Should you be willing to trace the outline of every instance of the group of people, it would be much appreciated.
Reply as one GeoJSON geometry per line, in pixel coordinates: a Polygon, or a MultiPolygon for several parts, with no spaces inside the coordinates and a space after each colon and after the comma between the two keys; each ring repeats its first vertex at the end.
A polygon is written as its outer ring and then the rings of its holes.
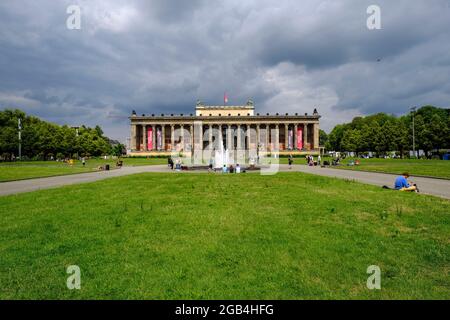
{"type": "Polygon", "coordinates": [[[310,155],[307,155],[306,157],[306,161],[308,166],[320,166],[321,164],[321,156],[319,155],[318,154],[317,161],[314,160],[314,156],[310,155]]]}
{"type": "Polygon", "coordinates": [[[230,165],[228,168],[225,164],[224,166],[223,164],[222,173],[237,173],[237,174],[241,173],[241,168],[239,164],[236,164],[236,167],[232,166],[234,165],[230,165]]]}
{"type": "Polygon", "coordinates": [[[172,170],[181,171],[182,167],[181,168],[181,163],[180,159],[178,159],[174,162],[171,156],[170,158],[169,156],[168,161],[168,167],[172,170]]]}

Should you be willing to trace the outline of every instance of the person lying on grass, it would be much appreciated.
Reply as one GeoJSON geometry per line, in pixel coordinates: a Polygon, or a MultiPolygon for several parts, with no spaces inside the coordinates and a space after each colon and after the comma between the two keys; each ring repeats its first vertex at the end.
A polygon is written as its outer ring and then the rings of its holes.
{"type": "Polygon", "coordinates": [[[417,184],[416,186],[415,184],[411,185],[408,181],[409,175],[409,173],[405,172],[400,176],[396,178],[394,186],[395,189],[400,191],[417,192],[418,192],[417,184]]]}

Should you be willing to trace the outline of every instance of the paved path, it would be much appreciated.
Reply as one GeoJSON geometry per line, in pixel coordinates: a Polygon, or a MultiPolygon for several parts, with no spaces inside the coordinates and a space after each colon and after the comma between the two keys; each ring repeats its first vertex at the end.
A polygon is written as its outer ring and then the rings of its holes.
{"type": "MultiPolygon", "coordinates": [[[[310,167],[303,165],[299,165],[293,166],[293,170],[289,170],[287,165],[280,165],[280,171],[297,171],[314,174],[345,179],[349,179],[364,183],[380,186],[386,185],[392,188],[395,180],[398,175],[380,173],[341,169],[314,167],[310,167]]],[[[450,199],[450,180],[439,179],[411,176],[409,180],[412,182],[417,184],[421,193],[428,194],[450,199]]]]}
{"type": "Polygon", "coordinates": [[[108,171],[104,171],[85,173],[67,175],[51,177],[31,179],[0,183],[0,196],[33,191],[57,187],[74,184],[90,182],[101,180],[113,177],[118,177],[132,174],[148,172],[169,172],[167,165],[150,165],[152,166],[147,166],[125,167],[118,169],[108,171]]]}
{"type": "MultiPolygon", "coordinates": [[[[150,166],[125,167],[116,170],[86,173],[62,176],[42,178],[0,183],[0,196],[51,188],[74,184],[90,182],[101,180],[109,178],[147,172],[170,172],[166,165],[154,165],[150,166]]],[[[342,170],[329,168],[309,167],[302,165],[295,165],[289,170],[288,165],[280,165],[280,171],[297,171],[325,176],[347,179],[351,179],[360,182],[380,186],[386,185],[392,186],[395,179],[396,175],[348,170],[342,170]]],[[[416,177],[411,177],[410,180],[417,183],[422,193],[438,196],[445,198],[450,199],[450,180],[416,177]]]]}

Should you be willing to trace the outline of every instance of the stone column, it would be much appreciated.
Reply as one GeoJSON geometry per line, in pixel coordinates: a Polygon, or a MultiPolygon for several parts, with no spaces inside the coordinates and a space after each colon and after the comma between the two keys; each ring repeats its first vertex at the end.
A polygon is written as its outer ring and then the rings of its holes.
{"type": "Polygon", "coordinates": [[[171,129],[171,151],[175,151],[175,137],[174,128],[174,124],[172,124],[170,125],[171,129]]]}
{"type": "Polygon", "coordinates": [[[153,150],[157,150],[157,140],[156,136],[157,138],[156,131],[156,125],[152,125],[152,148],[153,150]]]}
{"type": "Polygon", "coordinates": [[[251,124],[247,124],[247,146],[249,151],[251,149],[250,145],[251,141],[251,124]]]}
{"type": "Polygon", "coordinates": [[[164,123],[161,127],[161,134],[162,138],[161,143],[161,148],[164,152],[165,150],[165,125],[164,123]]]}
{"type": "Polygon", "coordinates": [[[308,149],[308,123],[305,123],[304,126],[303,134],[304,136],[304,141],[303,144],[304,142],[304,147],[307,151],[308,149]]]}
{"type": "MultiPolygon", "coordinates": [[[[199,151],[203,151],[203,125],[202,123],[198,123],[195,125],[194,132],[197,128],[198,129],[198,133],[195,133],[195,137],[198,138],[197,144],[198,142],[198,147],[199,151]]],[[[196,148],[195,151],[197,150],[196,148]]]]}
{"type": "Polygon", "coordinates": [[[218,141],[219,145],[223,143],[222,127],[222,124],[219,124],[218,126],[218,130],[219,134],[218,141]]]}
{"type": "Polygon", "coordinates": [[[148,151],[147,146],[147,136],[146,125],[142,125],[142,131],[143,143],[142,141],[143,145],[143,151],[148,151]]]}
{"type": "Polygon", "coordinates": [[[285,123],[285,146],[284,150],[288,150],[289,144],[289,138],[288,125],[289,124],[285,123]]]}
{"type": "Polygon", "coordinates": [[[266,150],[269,151],[270,151],[270,124],[266,124],[266,140],[265,138],[266,150]]]}
{"type": "Polygon", "coordinates": [[[227,149],[230,151],[234,149],[232,138],[232,129],[231,124],[228,124],[227,127],[227,149]]]}
{"type": "Polygon", "coordinates": [[[276,124],[275,129],[275,142],[273,143],[275,150],[279,151],[279,124],[276,124]]]}
{"type": "Polygon", "coordinates": [[[213,134],[212,129],[213,131],[213,126],[211,123],[209,126],[209,148],[207,149],[212,150],[213,148],[213,134]]]}
{"type": "Polygon", "coordinates": [[[314,132],[313,130],[314,136],[314,149],[318,150],[319,148],[319,140],[320,134],[319,129],[319,125],[320,124],[316,123],[314,125],[314,132]]]}
{"type": "Polygon", "coordinates": [[[298,141],[298,125],[296,124],[294,124],[293,141],[293,150],[297,150],[298,143],[297,139],[298,141]]]}
{"type": "Polygon", "coordinates": [[[241,142],[241,126],[239,123],[237,126],[237,150],[241,150],[242,149],[241,142]]]}
{"type": "Polygon", "coordinates": [[[256,129],[256,140],[257,148],[259,148],[260,144],[260,124],[257,124],[256,129]]]}
{"type": "Polygon", "coordinates": [[[192,146],[191,150],[193,158],[193,164],[195,165],[199,165],[203,164],[203,123],[200,121],[194,121],[192,125],[191,124],[192,132],[191,130],[192,140],[192,146]]]}
{"type": "Polygon", "coordinates": [[[190,126],[190,151],[193,152],[194,148],[194,128],[192,124],[190,126]]]}
{"type": "Polygon", "coordinates": [[[180,136],[181,144],[181,149],[184,153],[185,146],[184,135],[184,124],[181,124],[180,127],[180,131],[181,131],[180,135],[181,137],[180,136]]]}
{"type": "Polygon", "coordinates": [[[137,129],[135,124],[131,124],[131,132],[130,143],[130,147],[131,151],[136,151],[137,140],[137,136],[136,133],[137,129]]]}

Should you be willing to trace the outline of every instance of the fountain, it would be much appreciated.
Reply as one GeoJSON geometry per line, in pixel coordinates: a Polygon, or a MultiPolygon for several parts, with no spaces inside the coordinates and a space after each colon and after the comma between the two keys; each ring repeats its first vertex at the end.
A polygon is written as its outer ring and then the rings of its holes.
{"type": "Polygon", "coordinates": [[[219,146],[219,150],[216,149],[215,152],[214,159],[215,167],[216,169],[220,169],[225,165],[228,167],[230,163],[229,162],[229,154],[228,150],[229,149],[225,150],[224,149],[223,141],[220,141],[219,146]]]}

